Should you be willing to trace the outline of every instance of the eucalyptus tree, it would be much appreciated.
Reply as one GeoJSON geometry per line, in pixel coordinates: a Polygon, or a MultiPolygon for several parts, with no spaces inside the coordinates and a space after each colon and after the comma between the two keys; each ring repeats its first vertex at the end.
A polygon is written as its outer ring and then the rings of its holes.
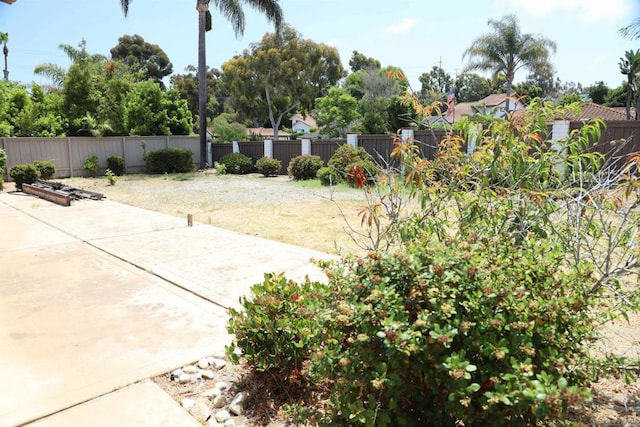
{"type": "MultiPolygon", "coordinates": [[[[196,0],[196,8],[198,12],[198,71],[199,105],[200,164],[201,169],[206,168],[206,127],[207,123],[206,114],[207,108],[206,83],[206,54],[205,33],[211,29],[212,18],[209,9],[210,0],[196,0]]],[[[283,13],[278,0],[213,0],[213,5],[231,24],[236,36],[243,36],[245,27],[245,15],[242,8],[243,4],[248,5],[265,15],[268,21],[274,24],[276,31],[280,32],[284,24],[283,13]]],[[[122,11],[127,16],[130,3],[134,0],[120,0],[122,11]]]]}
{"type": "MultiPolygon", "coordinates": [[[[638,96],[636,84],[637,77],[640,72],[640,49],[636,51],[630,50],[625,52],[625,56],[620,58],[619,67],[621,73],[627,77],[626,105],[626,110],[627,120],[630,120],[631,101],[634,96],[634,88],[635,90],[635,96],[638,96]]],[[[636,103],[636,110],[638,109],[637,102],[636,103]]],[[[638,119],[637,114],[637,110],[636,113],[636,119],[638,119]]]]}
{"type": "Polygon", "coordinates": [[[506,79],[506,110],[509,111],[509,99],[515,74],[520,68],[525,68],[535,73],[539,70],[550,66],[550,53],[556,51],[556,44],[551,40],[539,35],[528,34],[522,34],[518,25],[518,21],[516,15],[508,15],[499,20],[489,20],[488,24],[493,30],[492,32],[482,35],[473,41],[471,45],[463,54],[463,58],[468,57],[470,61],[464,70],[468,71],[473,70],[491,71],[496,75],[502,72],[506,79]]]}

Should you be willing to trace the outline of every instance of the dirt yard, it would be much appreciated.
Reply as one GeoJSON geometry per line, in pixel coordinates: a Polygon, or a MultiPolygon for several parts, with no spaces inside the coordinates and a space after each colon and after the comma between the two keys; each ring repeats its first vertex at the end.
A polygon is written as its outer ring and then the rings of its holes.
{"type": "MultiPolygon", "coordinates": [[[[111,200],[184,218],[191,213],[195,221],[252,235],[284,242],[333,254],[344,254],[362,250],[345,230],[345,218],[355,229],[359,229],[358,210],[366,203],[362,191],[345,187],[331,190],[318,184],[291,181],[288,177],[265,178],[259,175],[237,176],[201,173],[185,175],[152,177],[141,175],[120,177],[115,186],[110,186],[104,177],[94,179],[78,178],[59,180],[73,186],[103,193],[111,200]]],[[[621,378],[605,378],[593,384],[594,402],[581,407],[571,409],[567,425],[583,426],[640,427],[640,382],[636,380],[628,384],[621,378]]],[[[628,357],[633,360],[640,361],[640,316],[632,316],[629,323],[622,321],[606,326],[603,343],[605,351],[628,357]]],[[[160,378],[156,381],[178,400],[191,393],[182,386],[177,388],[171,383],[160,378]]],[[[224,379],[240,378],[240,368],[228,367],[224,379]]],[[[272,425],[283,425],[277,420],[272,425]]]]}

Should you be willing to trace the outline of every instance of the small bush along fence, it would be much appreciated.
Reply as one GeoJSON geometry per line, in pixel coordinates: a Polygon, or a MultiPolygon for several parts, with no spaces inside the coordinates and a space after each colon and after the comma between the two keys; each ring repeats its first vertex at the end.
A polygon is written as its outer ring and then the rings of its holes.
{"type": "Polygon", "coordinates": [[[173,173],[183,173],[190,172],[194,169],[193,158],[193,154],[191,150],[176,148],[171,148],[167,149],[150,151],[145,154],[145,160],[147,172],[152,174],[173,173]]]}
{"type": "Polygon", "coordinates": [[[229,153],[221,158],[219,162],[222,165],[224,165],[226,173],[235,174],[247,174],[253,172],[254,168],[253,162],[251,157],[245,155],[240,153],[229,153]]]}
{"type": "Polygon", "coordinates": [[[280,160],[266,157],[262,157],[256,161],[256,170],[260,173],[266,177],[278,175],[281,171],[282,165],[280,160]]]}
{"type": "Polygon", "coordinates": [[[36,182],[40,177],[40,173],[34,164],[27,164],[25,165],[15,165],[10,168],[9,174],[15,183],[17,190],[22,191],[23,184],[32,184],[36,182]]]}
{"type": "Polygon", "coordinates": [[[316,178],[318,170],[323,167],[323,161],[318,155],[301,155],[291,159],[288,168],[288,173],[294,180],[307,180],[316,178]]]}
{"type": "Polygon", "coordinates": [[[107,167],[114,175],[119,176],[123,175],[125,172],[125,161],[123,157],[118,155],[112,155],[107,158],[107,167]]]}

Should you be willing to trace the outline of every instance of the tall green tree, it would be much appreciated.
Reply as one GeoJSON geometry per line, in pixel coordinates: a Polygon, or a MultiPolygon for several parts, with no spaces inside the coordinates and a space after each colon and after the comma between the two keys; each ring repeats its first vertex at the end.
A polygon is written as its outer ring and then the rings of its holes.
{"type": "Polygon", "coordinates": [[[349,65],[351,69],[354,73],[360,70],[364,70],[371,69],[377,70],[381,68],[381,64],[379,60],[365,55],[355,50],[354,50],[351,58],[349,61],[349,65]]]}
{"type": "Polygon", "coordinates": [[[470,61],[465,70],[474,70],[491,71],[495,74],[503,73],[506,79],[506,110],[509,111],[509,97],[516,72],[523,67],[534,72],[542,68],[550,66],[550,53],[555,52],[556,46],[555,42],[544,37],[531,34],[522,34],[518,25],[518,21],[515,15],[508,15],[499,20],[489,20],[488,24],[494,31],[481,36],[474,40],[469,48],[464,51],[463,58],[469,58],[470,61]]]}
{"type": "MultiPolygon", "coordinates": [[[[201,169],[206,168],[206,131],[207,121],[206,114],[207,110],[206,55],[205,32],[211,29],[212,18],[209,9],[210,0],[196,0],[196,8],[198,12],[198,75],[199,97],[199,124],[201,169]]],[[[280,31],[284,23],[283,12],[277,0],[213,0],[213,5],[231,24],[237,37],[244,34],[245,24],[245,17],[242,7],[244,3],[264,14],[268,21],[274,24],[276,31],[280,31]]],[[[125,16],[128,14],[129,5],[134,0],[120,0],[121,7],[125,16]]]]}
{"type": "Polygon", "coordinates": [[[490,80],[476,73],[471,73],[467,72],[458,75],[455,82],[456,92],[456,98],[457,102],[472,102],[480,100],[484,98],[492,93],[492,84],[490,80]]]}
{"type": "Polygon", "coordinates": [[[431,70],[420,75],[419,80],[421,84],[420,95],[421,99],[426,103],[430,103],[436,100],[444,98],[454,86],[454,81],[450,75],[442,68],[438,66],[433,66],[431,70]]]}
{"type": "Polygon", "coordinates": [[[141,36],[136,34],[132,36],[128,35],[124,35],[118,39],[118,44],[110,50],[111,56],[113,60],[118,60],[124,63],[140,76],[141,80],[145,80],[150,79],[164,87],[162,79],[173,72],[173,65],[164,51],[156,44],[149,43],[141,36]]]}
{"type": "Polygon", "coordinates": [[[7,62],[8,55],[9,51],[7,46],[8,40],[8,33],[4,32],[0,32],[0,43],[3,43],[4,66],[3,72],[4,74],[4,81],[8,81],[9,74],[7,62]]]}
{"type": "Polygon", "coordinates": [[[358,106],[358,101],[343,89],[338,87],[332,87],[329,91],[328,95],[317,99],[315,103],[314,116],[321,130],[322,134],[331,137],[340,137],[344,138],[358,123],[361,118],[358,106]]]}
{"type": "Polygon", "coordinates": [[[337,49],[302,38],[296,30],[288,26],[280,33],[267,33],[259,43],[253,43],[251,47],[222,65],[224,84],[234,101],[238,112],[249,118],[254,119],[257,123],[270,122],[276,139],[279,127],[285,117],[295,111],[310,112],[313,108],[315,99],[323,96],[345,75],[337,49]]]}
{"type": "MultiPolygon", "coordinates": [[[[197,68],[189,64],[185,69],[185,74],[173,74],[170,78],[171,88],[179,93],[181,98],[186,100],[189,108],[194,118],[199,117],[198,82],[197,68]]],[[[221,80],[222,76],[222,72],[215,68],[211,68],[207,67],[206,79],[207,85],[207,117],[215,117],[224,112],[225,102],[228,97],[222,86],[221,80]]],[[[197,128],[193,131],[199,132],[197,128]]]]}
{"type": "MultiPolygon", "coordinates": [[[[634,90],[637,76],[640,72],[640,49],[636,51],[630,50],[625,52],[625,56],[620,58],[619,67],[621,73],[627,77],[627,90],[626,105],[625,103],[627,120],[630,120],[631,105],[631,101],[634,96],[634,90]]],[[[637,90],[635,90],[635,97],[637,97],[637,90]]],[[[636,110],[638,110],[637,106],[636,104],[636,110]]],[[[636,115],[636,119],[638,119],[637,114],[636,115]]]]}

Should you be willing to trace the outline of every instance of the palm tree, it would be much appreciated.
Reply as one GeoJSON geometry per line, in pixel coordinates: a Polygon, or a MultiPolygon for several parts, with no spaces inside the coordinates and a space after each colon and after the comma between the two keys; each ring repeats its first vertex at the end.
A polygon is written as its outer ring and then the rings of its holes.
{"type": "Polygon", "coordinates": [[[640,18],[636,18],[632,23],[625,27],[620,29],[620,33],[625,37],[632,39],[636,39],[640,38],[640,18]]]}
{"type": "MultiPolygon", "coordinates": [[[[198,59],[199,115],[200,157],[200,168],[205,169],[207,149],[206,144],[206,127],[207,123],[206,112],[206,55],[205,32],[211,29],[211,15],[209,9],[210,0],[196,0],[196,8],[198,12],[198,59]]],[[[282,10],[277,0],[212,0],[214,7],[232,24],[236,37],[244,35],[245,23],[245,17],[242,7],[242,3],[247,4],[265,15],[268,21],[274,24],[275,28],[278,33],[282,30],[284,23],[282,10]]],[[[122,11],[127,17],[129,5],[133,0],[120,0],[122,11]]]]}
{"type": "Polygon", "coordinates": [[[7,60],[8,54],[9,52],[7,47],[8,37],[8,33],[0,32],[0,42],[3,43],[4,65],[4,71],[3,69],[4,76],[4,80],[8,82],[9,70],[8,72],[7,60]]]}
{"type": "MultiPolygon", "coordinates": [[[[43,76],[48,78],[51,80],[53,88],[58,89],[62,88],[67,70],[62,66],[52,63],[40,63],[34,69],[34,74],[43,76]]],[[[86,40],[82,39],[77,48],[67,44],[61,44],[57,47],[64,52],[73,63],[90,60],[96,62],[106,61],[106,57],[99,54],[89,55],[86,50],[86,40]]]]}
{"type": "Polygon", "coordinates": [[[550,51],[555,53],[556,43],[541,36],[535,36],[531,34],[522,34],[518,26],[518,21],[515,15],[507,15],[498,21],[489,20],[488,25],[493,28],[493,32],[478,37],[464,53],[462,58],[469,57],[470,61],[464,71],[480,70],[485,71],[491,70],[495,75],[503,73],[506,79],[506,109],[508,113],[512,85],[516,72],[521,68],[527,68],[535,73],[545,67],[552,67],[549,61],[550,51]]]}
{"type": "Polygon", "coordinates": [[[640,48],[638,51],[630,50],[625,52],[625,56],[620,58],[619,67],[622,74],[627,76],[627,85],[626,110],[627,120],[630,120],[631,102],[634,90],[634,84],[636,80],[636,77],[640,71],[640,48]]]}

